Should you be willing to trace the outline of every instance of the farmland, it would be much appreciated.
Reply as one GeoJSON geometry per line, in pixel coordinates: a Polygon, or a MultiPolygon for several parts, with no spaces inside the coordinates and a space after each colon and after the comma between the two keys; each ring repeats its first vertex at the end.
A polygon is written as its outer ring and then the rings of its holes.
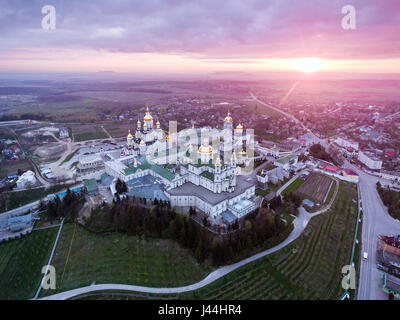
{"type": "Polygon", "coordinates": [[[79,126],[75,126],[72,130],[74,139],[75,142],[79,142],[89,140],[100,139],[104,139],[108,138],[108,136],[104,130],[101,127],[92,125],[83,125],[79,126]]]}
{"type": "MultiPolygon", "coordinates": [[[[205,277],[209,269],[199,264],[188,250],[181,248],[177,243],[168,240],[144,239],[119,233],[93,234],[82,227],[71,224],[66,224],[61,234],[52,263],[57,271],[57,292],[88,285],[94,282],[99,283],[120,283],[159,287],[164,286],[178,286],[193,283],[205,277]]],[[[41,294],[52,294],[56,291],[50,292],[41,292],[41,294]]]]}
{"type": "Polygon", "coordinates": [[[333,185],[334,180],[331,178],[322,174],[312,173],[298,189],[295,193],[302,197],[308,198],[321,204],[326,203],[326,197],[327,193],[331,190],[331,185],[333,185]]]}
{"type": "Polygon", "coordinates": [[[134,134],[134,130],[136,129],[136,124],[115,124],[117,125],[111,124],[113,125],[109,125],[105,126],[105,128],[110,135],[114,138],[124,137],[127,136],[129,130],[131,130],[132,134],[134,134]]]}
{"type": "MultiPolygon", "coordinates": [[[[156,296],[162,298],[199,299],[318,299],[338,299],[343,292],[341,285],[342,278],[341,271],[342,266],[348,264],[350,260],[357,215],[357,191],[354,184],[340,181],[338,194],[330,210],[311,219],[303,234],[296,240],[286,247],[275,253],[251,263],[237,270],[201,289],[182,294],[168,294],[156,296]]],[[[82,299],[95,299],[99,297],[106,299],[153,299],[155,295],[131,292],[101,292],[83,296],[82,299]]],[[[358,268],[358,262],[355,267],[358,268]]]]}
{"type": "Polygon", "coordinates": [[[34,296],[39,286],[42,274],[41,269],[46,264],[57,233],[58,228],[47,229],[34,231],[25,237],[0,244],[0,299],[28,299],[34,296]]]}

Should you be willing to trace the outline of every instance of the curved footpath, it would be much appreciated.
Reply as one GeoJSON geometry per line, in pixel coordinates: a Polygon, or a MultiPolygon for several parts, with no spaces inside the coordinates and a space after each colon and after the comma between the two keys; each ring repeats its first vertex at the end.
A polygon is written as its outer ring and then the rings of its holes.
{"type": "Polygon", "coordinates": [[[336,180],[336,188],[335,193],[330,202],[326,207],[317,212],[310,214],[301,206],[299,210],[299,216],[293,221],[294,229],[286,239],[275,247],[269,249],[249,257],[234,264],[221,267],[215,270],[202,280],[196,283],[186,286],[181,287],[163,288],[147,287],[134,285],[114,284],[104,284],[92,285],[75,289],[52,295],[42,298],[42,300],[64,300],[83,294],[96,291],[111,290],[119,290],[141,292],[146,293],[163,294],[180,293],[187,292],[199,289],[221,278],[231,272],[247,264],[273,253],[283,248],[298,238],[303,232],[311,218],[328,210],[336,197],[338,190],[339,183],[336,180]]]}

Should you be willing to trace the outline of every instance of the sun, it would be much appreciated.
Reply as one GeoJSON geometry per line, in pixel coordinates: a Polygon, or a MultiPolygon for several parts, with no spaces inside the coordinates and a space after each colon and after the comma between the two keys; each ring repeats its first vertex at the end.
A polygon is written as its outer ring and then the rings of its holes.
{"type": "Polygon", "coordinates": [[[321,67],[325,64],[324,60],[317,58],[300,58],[296,59],[292,59],[292,68],[306,73],[310,73],[321,69],[321,67]]]}

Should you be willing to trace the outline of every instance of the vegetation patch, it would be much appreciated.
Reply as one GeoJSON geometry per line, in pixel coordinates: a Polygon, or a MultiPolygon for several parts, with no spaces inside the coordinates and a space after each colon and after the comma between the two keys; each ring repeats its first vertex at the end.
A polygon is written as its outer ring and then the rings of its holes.
{"type": "Polygon", "coordinates": [[[395,219],[396,219],[400,220],[400,192],[394,190],[389,188],[383,188],[379,181],[377,183],[377,190],[381,198],[384,205],[388,207],[388,213],[395,219]]]}
{"type": "MultiPolygon", "coordinates": [[[[339,191],[331,209],[324,213],[312,218],[302,235],[288,246],[268,256],[255,261],[198,290],[180,294],[153,295],[131,292],[103,292],[98,294],[104,299],[152,299],[157,296],[163,299],[231,299],[235,300],[246,299],[308,299],[321,300],[328,299],[337,300],[343,292],[341,285],[342,277],[341,270],[342,266],[348,264],[350,260],[357,216],[357,191],[354,184],[340,181],[339,191]]],[[[96,299],[96,294],[92,293],[89,298],[96,299]]],[[[355,263],[356,271],[359,263],[355,263]]]]}
{"type": "Polygon", "coordinates": [[[16,191],[14,192],[10,191],[4,192],[0,194],[0,213],[20,207],[43,198],[50,194],[52,194],[67,188],[71,185],[57,185],[47,188],[42,187],[23,191],[16,191]]]}
{"type": "Polygon", "coordinates": [[[87,230],[81,226],[67,223],[64,227],[58,243],[55,256],[52,262],[57,271],[57,290],[42,291],[41,294],[48,295],[83,286],[87,286],[94,282],[98,284],[105,283],[117,283],[158,287],[170,287],[185,285],[198,281],[206,276],[210,269],[198,263],[189,250],[183,248],[175,241],[132,236],[117,232],[96,234],[87,230]]]}
{"type": "Polygon", "coordinates": [[[87,132],[74,133],[74,141],[77,142],[89,140],[101,139],[105,139],[109,137],[108,136],[104,130],[100,127],[96,126],[88,126],[90,127],[87,132]]]}
{"type": "Polygon", "coordinates": [[[283,195],[287,195],[288,194],[296,191],[304,182],[305,181],[299,178],[296,178],[289,186],[285,188],[282,192],[283,195]]]}
{"type": "Polygon", "coordinates": [[[50,253],[57,234],[58,228],[51,228],[49,229],[37,230],[22,238],[9,241],[0,244],[0,299],[28,299],[33,298],[40,284],[42,276],[41,270],[43,266],[47,264],[50,253]]]}

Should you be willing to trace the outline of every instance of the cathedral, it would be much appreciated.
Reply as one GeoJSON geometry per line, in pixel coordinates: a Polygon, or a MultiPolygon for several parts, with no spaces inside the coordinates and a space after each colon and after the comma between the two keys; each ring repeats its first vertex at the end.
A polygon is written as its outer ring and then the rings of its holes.
{"type": "MultiPolygon", "coordinates": [[[[222,142],[219,149],[215,149],[209,142],[209,137],[203,139],[202,143],[197,143],[196,147],[185,139],[189,131],[197,138],[199,132],[193,127],[186,132],[182,132],[181,143],[176,148],[177,156],[173,162],[164,163],[156,161],[157,157],[150,162],[150,153],[157,153],[157,148],[164,148],[172,146],[170,133],[165,134],[157,120],[155,129],[153,125],[153,118],[147,108],[143,121],[143,127],[139,119],[134,136],[129,132],[126,145],[122,152],[122,158],[109,161],[105,163],[106,173],[127,182],[143,179],[146,175],[150,175],[160,180],[164,187],[164,193],[174,207],[192,207],[205,213],[213,224],[220,223],[224,221],[229,223],[244,216],[256,208],[254,200],[255,194],[255,185],[248,177],[241,175],[240,167],[248,158],[242,147],[242,143],[246,138],[243,134],[243,126],[239,123],[233,130],[233,120],[228,112],[223,124],[222,142]],[[224,151],[230,151],[230,159],[224,161],[220,158],[224,151]],[[140,165],[138,161],[138,155],[147,155],[142,158],[140,165]],[[134,159],[134,165],[125,159],[134,159]],[[235,150],[241,150],[238,154],[235,150]]],[[[175,151],[168,149],[168,155],[175,151]]]]}
{"type": "Polygon", "coordinates": [[[125,146],[122,151],[122,156],[135,155],[144,155],[153,145],[153,149],[158,141],[164,141],[166,136],[164,132],[161,128],[159,120],[158,120],[154,129],[153,122],[153,118],[150,113],[148,105],[143,120],[143,127],[142,122],[138,119],[134,136],[132,135],[130,129],[127,136],[127,141],[125,146]]]}

